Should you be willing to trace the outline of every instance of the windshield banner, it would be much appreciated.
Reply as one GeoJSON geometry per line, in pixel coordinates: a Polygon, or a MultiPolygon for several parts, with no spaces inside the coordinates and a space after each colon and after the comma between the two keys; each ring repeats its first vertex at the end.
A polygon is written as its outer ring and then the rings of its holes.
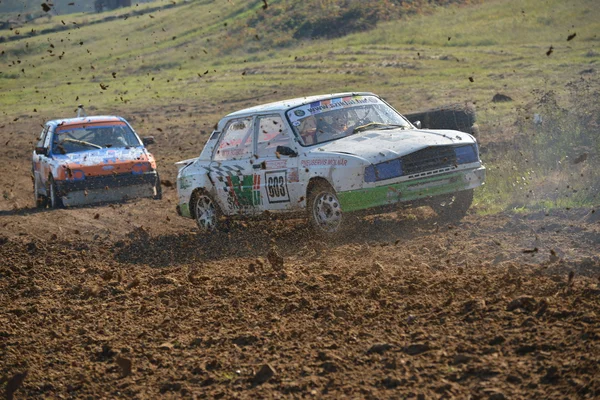
{"type": "Polygon", "coordinates": [[[318,101],[295,108],[287,112],[288,117],[293,125],[295,126],[299,125],[299,121],[310,115],[315,115],[335,109],[344,108],[349,108],[369,104],[383,104],[378,98],[371,96],[349,96],[347,97],[342,97],[318,101]]]}

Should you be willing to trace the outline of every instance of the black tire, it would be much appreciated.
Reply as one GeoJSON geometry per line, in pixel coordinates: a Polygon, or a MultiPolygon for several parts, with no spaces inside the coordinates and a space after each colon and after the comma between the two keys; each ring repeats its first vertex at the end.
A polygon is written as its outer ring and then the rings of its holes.
{"type": "Polygon", "coordinates": [[[162,188],[160,178],[158,172],[156,175],[155,192],[155,194],[153,198],[155,200],[161,200],[162,198],[162,188]]]}
{"type": "Polygon", "coordinates": [[[34,189],[33,187],[34,197],[34,204],[36,208],[40,208],[42,209],[47,207],[48,203],[48,197],[44,195],[39,194],[38,183],[35,178],[35,175],[33,178],[33,183],[34,189]]]}
{"type": "Polygon", "coordinates": [[[445,222],[458,222],[465,216],[473,201],[473,189],[461,191],[451,195],[442,196],[432,199],[431,204],[432,209],[436,212],[440,221],[445,222]]]}
{"type": "Polygon", "coordinates": [[[339,200],[335,191],[327,182],[319,181],[309,188],[307,207],[308,221],[311,228],[316,235],[323,237],[337,237],[343,230],[345,226],[346,218],[343,214],[339,200]]]}
{"type": "Polygon", "coordinates": [[[194,193],[190,202],[190,208],[192,215],[196,222],[198,227],[202,233],[215,233],[222,229],[225,223],[223,214],[219,206],[211,196],[204,190],[199,190],[194,193]]]}
{"type": "Polygon", "coordinates": [[[457,104],[451,104],[415,113],[405,114],[404,116],[413,123],[419,120],[423,129],[447,129],[456,130],[468,133],[472,133],[472,128],[476,120],[476,113],[473,105],[457,104]]]}
{"type": "Polygon", "coordinates": [[[52,176],[50,176],[49,181],[49,188],[50,192],[49,201],[50,208],[56,209],[60,208],[64,208],[64,205],[62,199],[58,194],[58,190],[55,182],[52,176]]]}

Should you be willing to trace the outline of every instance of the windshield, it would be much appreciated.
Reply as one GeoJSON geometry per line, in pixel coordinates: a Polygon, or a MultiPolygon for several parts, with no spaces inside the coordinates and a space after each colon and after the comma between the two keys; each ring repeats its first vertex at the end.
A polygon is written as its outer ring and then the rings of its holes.
{"type": "Polygon", "coordinates": [[[323,100],[293,108],[287,111],[287,115],[295,132],[301,140],[301,144],[305,146],[318,144],[342,138],[365,130],[411,128],[410,123],[385,103],[375,96],[349,96],[323,100]]]}
{"type": "Polygon", "coordinates": [[[124,123],[105,123],[71,127],[58,128],[54,136],[52,144],[53,153],[62,154],[66,154],[105,148],[124,148],[142,146],[138,138],[128,125],[124,123]]]}

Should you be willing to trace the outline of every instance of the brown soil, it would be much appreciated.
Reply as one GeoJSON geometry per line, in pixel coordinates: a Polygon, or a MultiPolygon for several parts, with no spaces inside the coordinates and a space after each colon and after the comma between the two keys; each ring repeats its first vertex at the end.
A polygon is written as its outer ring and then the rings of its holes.
{"type": "Polygon", "coordinates": [[[366,219],[351,229],[344,238],[325,244],[312,241],[304,221],[268,221],[234,225],[230,231],[210,238],[198,234],[193,222],[175,215],[174,161],[194,156],[201,146],[180,151],[184,136],[172,135],[168,142],[152,149],[159,159],[162,177],[165,181],[163,201],[142,200],[123,204],[55,210],[33,210],[29,160],[40,121],[7,121],[0,130],[2,174],[0,208],[0,393],[17,398],[150,398],[161,397],[258,398],[304,397],[325,398],[592,398],[600,396],[600,214],[591,209],[481,216],[472,213],[456,226],[438,226],[426,210],[366,219]]]}

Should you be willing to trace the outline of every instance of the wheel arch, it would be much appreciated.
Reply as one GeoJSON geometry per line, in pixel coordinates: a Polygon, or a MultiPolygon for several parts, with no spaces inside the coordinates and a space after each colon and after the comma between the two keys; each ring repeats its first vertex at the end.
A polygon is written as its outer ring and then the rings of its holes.
{"type": "Polygon", "coordinates": [[[335,190],[332,184],[324,177],[320,176],[311,177],[307,185],[306,193],[306,197],[307,199],[312,189],[320,184],[329,186],[335,190]]]}

